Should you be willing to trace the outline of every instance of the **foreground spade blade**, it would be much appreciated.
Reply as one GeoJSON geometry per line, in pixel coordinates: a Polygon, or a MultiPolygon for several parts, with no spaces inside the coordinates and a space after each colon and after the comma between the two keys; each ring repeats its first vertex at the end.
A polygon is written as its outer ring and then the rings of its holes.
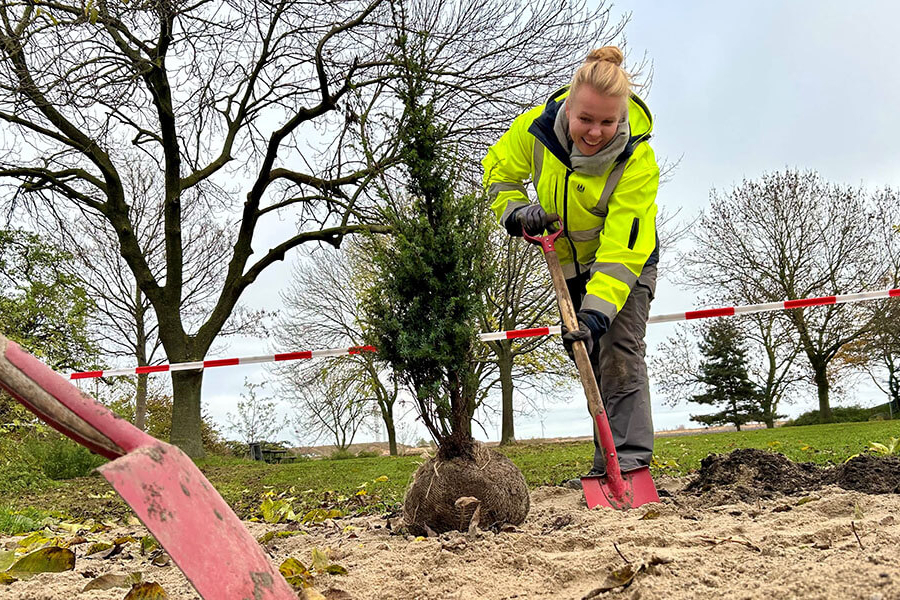
{"type": "Polygon", "coordinates": [[[625,485],[624,491],[619,494],[614,493],[606,477],[582,477],[581,482],[589,510],[599,506],[603,506],[619,510],[634,508],[653,502],[659,502],[659,497],[648,466],[622,474],[625,485]]]}
{"type": "Polygon", "coordinates": [[[296,600],[296,594],[268,561],[261,548],[232,511],[187,455],[175,446],[160,442],[137,449],[103,466],[98,469],[130,506],[194,586],[202,597],[208,600],[250,599],[255,600],[296,600]]]}

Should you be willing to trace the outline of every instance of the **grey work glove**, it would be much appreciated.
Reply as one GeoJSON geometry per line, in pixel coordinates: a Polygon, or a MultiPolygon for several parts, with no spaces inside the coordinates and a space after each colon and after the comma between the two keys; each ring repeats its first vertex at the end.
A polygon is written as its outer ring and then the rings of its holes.
{"type": "Polygon", "coordinates": [[[520,228],[523,227],[528,234],[534,236],[542,234],[546,227],[549,220],[546,211],[538,204],[531,204],[516,210],[513,216],[520,228]]]}
{"type": "Polygon", "coordinates": [[[564,347],[569,357],[574,360],[573,344],[577,341],[583,341],[588,355],[592,352],[594,344],[593,334],[586,323],[579,319],[578,324],[580,328],[571,332],[564,324],[562,327],[562,339],[564,347]]]}
{"type": "Polygon", "coordinates": [[[563,344],[568,355],[574,360],[574,353],[572,348],[575,341],[583,341],[588,355],[592,353],[594,347],[601,337],[609,328],[609,322],[608,318],[600,313],[590,310],[582,310],[577,313],[578,330],[571,331],[563,324],[561,329],[563,344]]]}

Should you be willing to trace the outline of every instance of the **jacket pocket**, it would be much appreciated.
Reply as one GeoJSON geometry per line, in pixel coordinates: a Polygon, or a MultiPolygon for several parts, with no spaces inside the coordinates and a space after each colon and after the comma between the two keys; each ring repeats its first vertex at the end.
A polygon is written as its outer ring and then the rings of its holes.
{"type": "Polygon", "coordinates": [[[628,243],[628,249],[633,250],[637,240],[639,232],[640,222],[639,218],[635,217],[633,220],[628,243]]]}

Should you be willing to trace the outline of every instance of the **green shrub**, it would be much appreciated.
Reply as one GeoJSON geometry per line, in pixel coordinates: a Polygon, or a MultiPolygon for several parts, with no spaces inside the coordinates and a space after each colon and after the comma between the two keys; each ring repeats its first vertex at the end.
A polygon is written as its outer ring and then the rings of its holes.
{"type": "MultiPolygon", "coordinates": [[[[842,407],[832,407],[832,422],[836,423],[859,422],[863,422],[868,421],[874,418],[884,419],[889,415],[881,414],[883,406],[879,406],[871,408],[865,408],[858,405],[853,405],[842,407]]],[[[819,410],[814,410],[802,414],[794,419],[786,422],[784,426],[802,426],[819,424],[819,410]]]]}
{"type": "Polygon", "coordinates": [[[353,453],[345,449],[340,449],[331,453],[328,458],[332,460],[343,460],[357,458],[353,453]]]}
{"type": "Polygon", "coordinates": [[[361,451],[356,454],[356,458],[372,458],[381,456],[379,452],[373,451],[361,451]]]}
{"type": "Polygon", "coordinates": [[[88,475],[91,471],[105,463],[106,459],[100,456],[93,454],[87,449],[60,435],[51,434],[40,438],[30,438],[24,441],[24,450],[36,460],[42,473],[48,478],[54,480],[70,479],[88,475]]]}

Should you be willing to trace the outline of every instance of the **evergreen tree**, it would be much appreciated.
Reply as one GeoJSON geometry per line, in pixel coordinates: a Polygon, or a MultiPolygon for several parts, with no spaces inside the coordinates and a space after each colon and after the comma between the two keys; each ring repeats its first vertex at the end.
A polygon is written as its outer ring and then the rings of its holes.
{"type": "Polygon", "coordinates": [[[721,319],[712,323],[705,332],[699,345],[705,359],[701,360],[699,381],[706,387],[706,392],[693,396],[692,401],[696,403],[722,407],[721,411],[708,415],[691,415],[692,420],[708,426],[726,424],[733,424],[739,432],[742,424],[762,419],[759,406],[760,392],[756,385],[751,382],[748,377],[746,351],[741,341],[740,332],[733,322],[727,319],[721,319]]]}
{"type": "MultiPolygon", "coordinates": [[[[416,61],[404,53],[406,76],[398,95],[406,110],[398,134],[407,175],[408,202],[401,201],[385,215],[395,235],[372,243],[372,262],[378,273],[377,284],[369,290],[364,307],[368,341],[379,349],[379,357],[391,365],[396,375],[414,392],[420,418],[440,447],[440,457],[449,458],[472,455],[471,421],[476,407],[478,379],[475,373],[477,334],[476,319],[481,311],[481,301],[490,276],[490,266],[485,259],[488,231],[479,206],[484,200],[476,194],[457,194],[459,174],[445,140],[445,130],[437,120],[433,103],[422,100],[428,97],[427,77],[416,68],[416,61]]],[[[406,39],[397,41],[402,53],[406,48],[406,39]]]]}

